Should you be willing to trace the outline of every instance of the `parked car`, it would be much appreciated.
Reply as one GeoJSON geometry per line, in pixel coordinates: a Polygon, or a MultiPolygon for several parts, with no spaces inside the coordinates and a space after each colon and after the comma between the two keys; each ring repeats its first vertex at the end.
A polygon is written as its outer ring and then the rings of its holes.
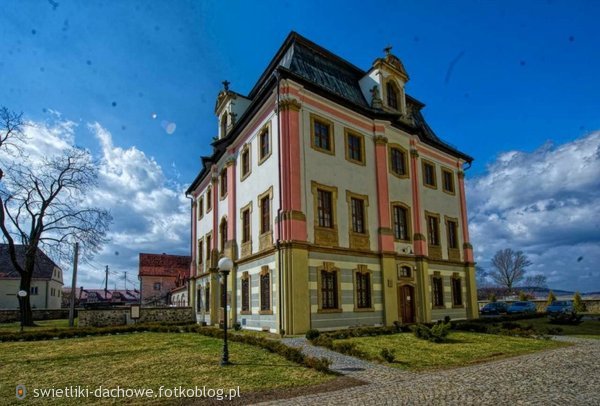
{"type": "Polygon", "coordinates": [[[547,314],[548,313],[549,318],[556,317],[567,314],[575,313],[575,309],[572,304],[574,303],[569,300],[554,300],[546,309],[547,314]]]}
{"type": "Polygon", "coordinates": [[[511,304],[507,310],[507,314],[535,314],[537,310],[536,304],[532,302],[528,301],[518,301],[511,304]]]}
{"type": "Polygon", "coordinates": [[[507,313],[508,305],[507,303],[503,302],[490,302],[481,308],[480,313],[483,316],[494,315],[498,315],[503,313],[507,313]]]}

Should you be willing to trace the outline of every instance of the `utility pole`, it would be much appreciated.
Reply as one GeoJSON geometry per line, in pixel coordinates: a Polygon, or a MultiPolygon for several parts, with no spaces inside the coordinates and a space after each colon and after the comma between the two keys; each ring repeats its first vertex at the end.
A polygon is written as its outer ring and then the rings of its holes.
{"type": "Polygon", "coordinates": [[[105,274],[105,298],[107,297],[108,285],[108,279],[109,269],[108,265],[106,265],[105,274]]]}
{"type": "Polygon", "coordinates": [[[127,290],[127,272],[125,271],[124,281],[125,291],[127,290]]]}
{"type": "Polygon", "coordinates": [[[74,246],[74,257],[73,270],[71,295],[69,315],[69,326],[72,327],[74,326],[74,319],[75,301],[75,297],[77,282],[77,272],[78,258],[79,244],[77,241],[74,246]]]}

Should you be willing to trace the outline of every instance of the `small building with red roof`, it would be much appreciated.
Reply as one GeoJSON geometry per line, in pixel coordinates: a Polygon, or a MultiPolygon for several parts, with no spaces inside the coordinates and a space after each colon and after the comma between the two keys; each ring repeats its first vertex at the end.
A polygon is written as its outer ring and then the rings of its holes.
{"type": "Polygon", "coordinates": [[[183,287],[189,278],[190,272],[191,257],[175,255],[139,253],[139,272],[141,304],[156,306],[169,304],[172,289],[183,287]]]}

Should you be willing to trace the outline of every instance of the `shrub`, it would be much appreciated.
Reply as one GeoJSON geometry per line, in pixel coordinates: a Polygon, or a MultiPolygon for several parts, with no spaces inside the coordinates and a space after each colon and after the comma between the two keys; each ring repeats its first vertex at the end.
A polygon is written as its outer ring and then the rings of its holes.
{"type": "Polygon", "coordinates": [[[450,323],[451,319],[450,316],[446,315],[444,318],[444,323],[450,323]]]}
{"type": "Polygon", "coordinates": [[[413,327],[413,332],[415,337],[437,343],[443,342],[447,340],[447,337],[450,331],[451,325],[452,324],[440,322],[430,327],[423,324],[418,324],[413,327]]]}
{"type": "Polygon", "coordinates": [[[489,301],[492,302],[496,302],[497,300],[496,294],[495,293],[491,293],[489,296],[489,301]]]}
{"type": "Polygon", "coordinates": [[[582,298],[579,292],[576,292],[573,299],[573,305],[575,312],[583,312],[587,311],[585,303],[582,300],[582,298]]]}
{"type": "Polygon", "coordinates": [[[387,348],[383,348],[380,353],[381,358],[382,358],[389,363],[393,363],[395,360],[395,350],[393,349],[387,348]]]}
{"type": "Polygon", "coordinates": [[[236,331],[240,331],[241,329],[241,323],[239,322],[235,322],[233,325],[234,330],[236,331]]]}
{"type": "Polygon", "coordinates": [[[307,331],[305,336],[307,340],[313,341],[314,340],[320,336],[320,332],[318,330],[314,329],[311,329],[307,331]]]}
{"type": "Polygon", "coordinates": [[[556,297],[552,290],[550,290],[548,294],[547,301],[546,300],[546,305],[547,307],[551,305],[552,302],[556,300],[556,297]]]}

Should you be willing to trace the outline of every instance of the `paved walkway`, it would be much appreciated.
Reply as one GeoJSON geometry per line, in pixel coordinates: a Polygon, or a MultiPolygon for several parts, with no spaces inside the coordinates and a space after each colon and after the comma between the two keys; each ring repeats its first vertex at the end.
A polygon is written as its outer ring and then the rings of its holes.
{"type": "Polygon", "coordinates": [[[600,340],[588,340],[558,337],[559,340],[576,342],[573,346],[465,367],[435,372],[417,373],[402,371],[382,365],[374,364],[310,345],[304,338],[283,339],[286,344],[302,348],[306,354],[318,357],[326,357],[332,361],[332,369],[369,383],[365,385],[336,391],[262,403],[266,405],[339,405],[343,403],[354,405],[500,405],[600,405],[600,340]]]}

